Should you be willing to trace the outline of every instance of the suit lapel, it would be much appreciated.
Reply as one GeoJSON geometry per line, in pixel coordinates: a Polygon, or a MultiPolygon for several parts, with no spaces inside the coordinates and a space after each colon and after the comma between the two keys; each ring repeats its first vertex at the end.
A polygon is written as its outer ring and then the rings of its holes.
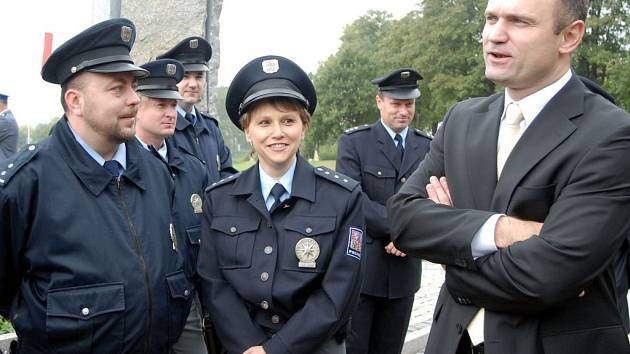
{"type": "Polygon", "coordinates": [[[505,164],[492,201],[493,210],[504,212],[509,204],[513,192],[525,175],[552,151],[563,142],[575,131],[576,126],[569,120],[583,113],[584,90],[574,76],[560,92],[549,102],[523,134],[509,156],[505,164]]]}
{"type": "Polygon", "coordinates": [[[467,164],[466,171],[469,177],[470,185],[475,187],[470,190],[473,196],[475,205],[482,210],[489,210],[496,185],[496,163],[497,145],[500,117],[503,109],[504,99],[504,94],[499,94],[494,96],[488,107],[488,111],[481,111],[473,112],[468,120],[468,124],[465,142],[455,142],[455,144],[463,144],[465,151],[467,164]]]}
{"type": "Polygon", "coordinates": [[[401,165],[396,148],[393,141],[379,119],[379,121],[373,125],[373,129],[376,139],[380,145],[380,149],[395,169],[396,171],[400,170],[401,165]]]}

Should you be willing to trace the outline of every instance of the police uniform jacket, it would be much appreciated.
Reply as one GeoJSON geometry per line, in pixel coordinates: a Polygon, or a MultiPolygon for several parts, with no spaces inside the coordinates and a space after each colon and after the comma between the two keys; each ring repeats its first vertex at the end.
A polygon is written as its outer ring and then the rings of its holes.
{"type": "Polygon", "coordinates": [[[409,128],[405,142],[405,150],[402,164],[398,157],[395,144],[379,119],[376,123],[349,129],[339,138],[336,170],[360,182],[362,187],[364,198],[364,210],[367,231],[366,244],[366,275],[361,292],[368,295],[389,298],[399,298],[413,295],[420,288],[421,264],[420,259],[409,257],[397,257],[386,253],[384,248],[391,240],[389,223],[385,206],[386,201],[399,190],[409,176],[417,167],[429,150],[431,139],[419,130],[409,128]]]}
{"type": "Polygon", "coordinates": [[[311,353],[344,328],[357,300],[360,288],[364,221],[361,206],[360,188],[357,182],[325,168],[314,168],[298,156],[292,187],[292,195],[270,214],[263,199],[259,171],[257,165],[209,188],[204,205],[204,219],[202,225],[202,239],[198,270],[201,280],[201,294],[203,303],[207,305],[222,342],[229,353],[241,353],[252,346],[263,345],[268,354],[289,353],[311,353]],[[304,238],[313,238],[322,250],[313,267],[300,266],[296,253],[296,244],[304,238]]]}
{"type": "Polygon", "coordinates": [[[182,256],[173,248],[170,228],[173,184],[164,166],[135,143],[126,143],[127,165],[122,177],[114,178],[77,144],[64,116],[54,127],[50,137],[37,146],[30,146],[0,166],[0,194],[0,314],[10,319],[19,336],[19,353],[167,353],[169,348],[179,337],[190,308],[190,283],[183,271],[182,256]]]}
{"type": "Polygon", "coordinates": [[[225,143],[216,119],[208,115],[204,114],[195,109],[197,114],[197,121],[194,126],[183,116],[178,113],[175,133],[173,137],[174,144],[188,153],[198,157],[206,166],[211,182],[215,182],[236,172],[232,166],[231,152],[225,143]]]}
{"type": "Polygon", "coordinates": [[[209,180],[208,173],[204,165],[197,157],[177,148],[170,138],[165,140],[167,147],[167,153],[168,161],[164,161],[162,157],[155,149],[151,149],[154,154],[167,164],[175,185],[174,204],[174,213],[175,227],[181,247],[182,252],[186,255],[186,272],[189,277],[193,277],[195,273],[201,235],[202,205],[202,199],[209,180]]]}
{"type": "Polygon", "coordinates": [[[11,111],[6,109],[4,112],[0,113],[0,161],[4,160],[12,156],[17,150],[19,130],[17,123],[11,111]]]}

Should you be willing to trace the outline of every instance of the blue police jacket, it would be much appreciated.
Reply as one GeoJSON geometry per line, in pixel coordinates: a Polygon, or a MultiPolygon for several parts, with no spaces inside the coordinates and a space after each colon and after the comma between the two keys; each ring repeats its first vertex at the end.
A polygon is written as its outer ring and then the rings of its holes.
{"type": "Polygon", "coordinates": [[[10,319],[19,338],[18,353],[168,353],[169,348],[178,338],[185,323],[191,304],[191,285],[183,270],[183,258],[176,246],[170,230],[173,184],[163,164],[133,142],[126,143],[127,167],[121,177],[115,179],[78,144],[64,116],[54,127],[50,136],[37,146],[31,145],[0,167],[5,173],[0,180],[0,314],[10,319]]]}
{"type": "Polygon", "coordinates": [[[201,236],[202,202],[205,190],[209,183],[209,175],[203,163],[195,156],[175,146],[170,137],[164,141],[167,146],[167,155],[168,161],[164,160],[155,149],[151,148],[152,153],[167,165],[175,184],[173,216],[175,221],[175,229],[181,243],[181,249],[186,258],[185,262],[186,274],[191,278],[195,278],[197,259],[201,236]]]}
{"type": "Polygon", "coordinates": [[[241,353],[252,346],[262,345],[268,354],[289,353],[312,353],[326,341],[342,331],[358,299],[362,276],[364,237],[364,220],[362,212],[360,187],[356,181],[324,168],[314,168],[298,155],[293,181],[291,196],[269,213],[261,192],[260,175],[257,165],[210,187],[206,195],[202,225],[202,238],[198,269],[201,280],[200,295],[209,312],[223,345],[229,353],[241,353]]]}
{"type": "Polygon", "coordinates": [[[195,109],[197,113],[197,122],[194,126],[186,119],[182,115],[178,113],[175,133],[172,138],[175,145],[187,152],[199,158],[205,165],[212,183],[237,172],[232,166],[231,152],[225,143],[217,122],[213,117],[204,114],[195,109]]]}

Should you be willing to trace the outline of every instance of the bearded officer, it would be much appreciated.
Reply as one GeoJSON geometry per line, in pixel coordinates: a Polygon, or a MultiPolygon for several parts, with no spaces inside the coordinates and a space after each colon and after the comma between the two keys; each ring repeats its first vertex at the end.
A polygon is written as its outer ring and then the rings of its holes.
{"type": "Polygon", "coordinates": [[[146,76],[147,71],[135,65],[129,55],[135,39],[135,26],[130,20],[118,18],[98,23],[62,44],[48,59],[42,70],[43,80],[61,85],[61,100],[65,114],[53,128],[50,136],[37,145],[32,145],[0,165],[0,301],[0,315],[9,318],[19,338],[17,353],[166,353],[179,336],[190,308],[192,287],[183,270],[183,258],[178,248],[171,220],[173,183],[164,164],[152,157],[134,141],[135,117],[139,102],[135,89],[137,78],[146,76]]]}

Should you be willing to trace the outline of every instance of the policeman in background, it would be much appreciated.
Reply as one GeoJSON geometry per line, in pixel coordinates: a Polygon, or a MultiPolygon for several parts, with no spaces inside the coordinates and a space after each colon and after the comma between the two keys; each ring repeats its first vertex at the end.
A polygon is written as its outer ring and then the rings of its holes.
{"type": "Polygon", "coordinates": [[[422,79],[421,75],[413,69],[403,68],[371,81],[380,90],[376,96],[376,104],[380,112],[380,119],[371,125],[365,125],[349,129],[339,138],[336,170],[360,181],[363,190],[367,232],[366,241],[366,274],[358,307],[352,316],[348,348],[348,353],[370,353],[381,354],[401,352],[409,321],[415,293],[420,288],[421,263],[419,259],[408,258],[395,248],[390,238],[390,228],[385,205],[387,199],[394,195],[423,159],[429,148],[431,138],[422,132],[409,126],[414,117],[416,98],[421,95],[416,81],[422,79]]]}
{"type": "MultiPolygon", "coordinates": [[[[175,182],[174,208],[175,222],[180,248],[186,256],[186,268],[188,277],[195,280],[197,254],[199,246],[202,205],[202,196],[208,182],[208,176],[204,165],[197,157],[175,147],[170,137],[174,134],[177,117],[176,107],[178,100],[182,98],[178,91],[176,84],[182,79],[184,71],[182,64],[174,59],[161,59],[140,66],[149,72],[149,76],[138,81],[137,91],[140,95],[140,103],[137,116],[136,129],[136,137],[142,146],[167,165],[175,182]]],[[[180,339],[172,348],[172,352],[178,354],[207,354],[202,331],[200,309],[196,296],[180,339]]]]}
{"type": "Polygon", "coordinates": [[[258,163],[240,174],[234,175],[211,186],[206,194],[198,271],[201,278],[201,294],[204,304],[208,305],[222,342],[230,354],[345,354],[345,326],[358,298],[363,265],[364,229],[360,188],[357,182],[328,169],[312,166],[297,153],[317,103],[314,87],[305,72],[290,60],[277,56],[266,56],[253,60],[242,68],[231,83],[226,99],[226,109],[233,123],[244,131],[258,157],[258,163]]]}
{"type": "Polygon", "coordinates": [[[205,86],[205,72],[209,71],[207,64],[211,57],[212,53],[210,45],[203,37],[190,37],[183,40],[167,52],[157,57],[157,59],[169,58],[179,60],[184,66],[185,72],[184,77],[178,84],[179,91],[183,98],[178,103],[177,111],[178,117],[174,139],[175,145],[196,156],[205,163],[212,182],[217,181],[236,172],[232,166],[231,152],[225,143],[216,119],[199,111],[195,104],[199,103],[202,99],[205,86]]]}
{"type": "Polygon", "coordinates": [[[7,159],[16,153],[17,149],[19,130],[16,120],[11,112],[8,108],[8,95],[0,93],[0,161],[7,159]]]}
{"type": "Polygon", "coordinates": [[[192,285],[183,271],[183,258],[178,248],[171,220],[173,183],[164,164],[140,147],[134,139],[134,128],[139,99],[135,91],[136,79],[147,75],[147,71],[135,65],[129,55],[135,39],[135,26],[130,20],[117,18],[96,24],[62,44],[49,58],[42,69],[42,79],[61,86],[64,115],[53,128],[50,136],[37,145],[32,145],[0,165],[0,314],[10,320],[19,338],[17,353],[167,353],[180,335],[190,309],[192,285]]]}

